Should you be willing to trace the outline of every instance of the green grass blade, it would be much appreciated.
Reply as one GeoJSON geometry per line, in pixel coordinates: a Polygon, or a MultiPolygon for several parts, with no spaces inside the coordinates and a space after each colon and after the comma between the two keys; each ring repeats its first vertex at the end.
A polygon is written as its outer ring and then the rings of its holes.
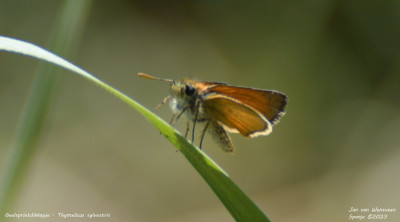
{"type": "Polygon", "coordinates": [[[229,178],[227,173],[223,170],[209,157],[199,149],[191,144],[177,131],[166,122],[140,104],[121,92],[108,85],[91,74],[67,61],[44,49],[29,43],[5,37],[0,37],[0,50],[23,54],[47,61],[72,71],[82,76],[118,97],[120,99],[134,108],[149,120],[185,157],[204,179],[212,189],[224,205],[235,219],[237,221],[269,221],[265,215],[245,193],[229,178]]]}
{"type": "MultiPolygon", "coordinates": [[[[5,167],[2,167],[2,177],[0,189],[0,215],[4,215],[5,212],[10,209],[16,197],[20,187],[36,151],[36,146],[41,134],[41,128],[50,103],[54,84],[58,80],[60,69],[53,65],[46,63],[42,63],[38,67],[33,84],[31,88],[21,117],[10,153],[6,161],[5,167]]],[[[64,3],[62,7],[50,40],[50,47],[56,52],[60,54],[67,55],[82,31],[90,7],[91,1],[71,0],[64,3]]],[[[2,50],[6,50],[11,47],[24,47],[21,45],[9,43],[2,41],[1,46],[2,50]]],[[[15,51],[24,51],[24,48],[19,48],[15,51]]]]}

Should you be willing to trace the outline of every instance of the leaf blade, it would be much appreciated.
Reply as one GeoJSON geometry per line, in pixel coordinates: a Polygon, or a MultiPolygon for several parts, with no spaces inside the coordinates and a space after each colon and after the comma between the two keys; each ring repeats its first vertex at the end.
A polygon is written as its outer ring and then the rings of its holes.
{"type": "Polygon", "coordinates": [[[203,178],[235,219],[237,221],[270,221],[264,214],[248,196],[231,180],[226,172],[200,149],[191,144],[176,130],[163,120],[139,103],[135,101],[125,94],[115,89],[88,72],[60,57],[42,48],[26,42],[5,37],[0,36],[0,50],[12,52],[34,57],[55,64],[78,74],[108,91],[138,111],[146,118],[174,145],[185,157],[203,178]],[[27,50],[24,50],[26,46],[27,50]]]}

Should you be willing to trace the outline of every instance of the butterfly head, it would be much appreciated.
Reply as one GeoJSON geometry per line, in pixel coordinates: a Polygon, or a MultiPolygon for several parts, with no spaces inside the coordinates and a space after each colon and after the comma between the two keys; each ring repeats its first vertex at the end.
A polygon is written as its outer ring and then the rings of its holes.
{"type": "Polygon", "coordinates": [[[173,80],[171,85],[170,94],[171,98],[170,105],[172,110],[176,113],[181,111],[186,108],[190,108],[191,109],[195,104],[198,97],[198,92],[195,86],[194,85],[192,80],[187,80],[183,79],[185,80],[178,80],[180,81],[173,80]]]}

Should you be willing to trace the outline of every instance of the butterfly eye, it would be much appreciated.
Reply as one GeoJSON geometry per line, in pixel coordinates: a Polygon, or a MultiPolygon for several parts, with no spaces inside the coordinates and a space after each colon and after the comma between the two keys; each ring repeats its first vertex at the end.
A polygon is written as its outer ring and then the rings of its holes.
{"type": "Polygon", "coordinates": [[[195,93],[195,89],[194,88],[190,86],[186,86],[185,89],[185,94],[189,96],[193,95],[195,93]]]}

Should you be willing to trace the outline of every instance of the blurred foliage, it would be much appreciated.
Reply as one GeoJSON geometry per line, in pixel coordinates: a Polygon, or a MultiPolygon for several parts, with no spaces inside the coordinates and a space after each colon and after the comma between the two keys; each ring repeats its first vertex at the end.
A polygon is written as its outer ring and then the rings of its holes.
{"type": "MultiPolygon", "coordinates": [[[[286,114],[270,136],[249,140],[233,135],[237,153],[229,156],[220,151],[212,141],[206,138],[204,150],[225,168],[234,180],[251,196],[273,221],[343,221],[348,217],[348,206],[363,207],[379,206],[400,209],[397,201],[399,180],[392,174],[399,169],[400,95],[400,3],[395,1],[167,1],[96,1],[75,62],[149,107],[155,107],[169,91],[166,85],[136,79],[136,72],[144,72],[167,78],[193,77],[200,80],[221,81],[237,85],[280,90],[288,95],[289,101],[286,114]]],[[[203,221],[210,218],[220,221],[231,219],[205,184],[173,149],[164,149],[165,139],[154,139],[156,132],[149,124],[113,98],[78,78],[67,76],[56,95],[62,103],[55,104],[50,113],[44,138],[28,186],[26,201],[21,201],[20,208],[30,210],[38,202],[45,211],[57,210],[92,209],[112,212],[116,220],[136,219],[150,221],[173,221],[182,220],[203,221]],[[55,201],[52,196],[62,196],[61,201],[55,201]],[[184,210],[188,214],[176,214],[184,210]],[[137,149],[144,146],[149,149],[137,149]]],[[[36,61],[2,54],[0,56],[0,117],[0,164],[8,151],[23,102],[32,79],[36,61]]],[[[47,41],[59,2],[46,0],[4,2],[0,10],[0,34],[27,40],[42,45],[47,41]]],[[[171,113],[166,107],[158,111],[163,118],[169,119],[171,113]]],[[[396,220],[400,215],[392,214],[391,219],[396,220]]],[[[180,124],[177,129],[184,130],[184,123],[180,124]]]]}

